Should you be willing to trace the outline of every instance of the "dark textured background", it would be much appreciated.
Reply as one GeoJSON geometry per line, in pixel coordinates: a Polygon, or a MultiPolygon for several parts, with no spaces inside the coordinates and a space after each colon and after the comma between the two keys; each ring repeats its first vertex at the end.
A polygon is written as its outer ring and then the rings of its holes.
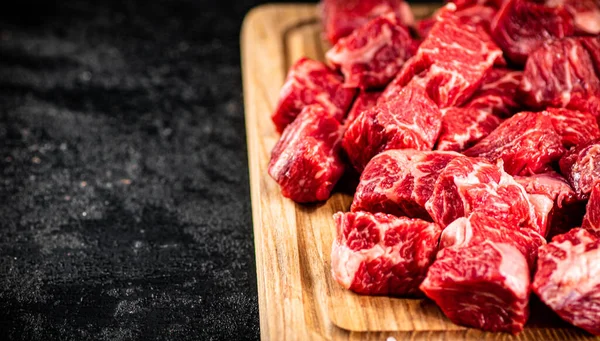
{"type": "Polygon", "coordinates": [[[258,339],[258,316],[238,42],[243,15],[260,1],[193,1],[189,0],[157,1],[43,1],[22,0],[0,4],[0,340],[166,339],[183,340],[258,339]]]}

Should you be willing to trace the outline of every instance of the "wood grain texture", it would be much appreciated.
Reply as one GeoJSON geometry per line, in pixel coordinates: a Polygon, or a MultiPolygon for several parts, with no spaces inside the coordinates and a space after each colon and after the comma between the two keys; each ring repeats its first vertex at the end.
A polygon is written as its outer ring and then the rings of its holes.
{"type": "MultiPolygon", "coordinates": [[[[267,174],[270,152],[279,137],[270,119],[288,68],[294,62],[302,56],[322,60],[329,45],[323,40],[316,6],[307,4],[280,5],[275,4],[258,7],[248,14],[243,25],[241,40],[244,92],[258,286],[261,336],[264,340],[385,340],[389,337],[399,340],[580,340],[593,338],[563,322],[540,303],[534,304],[532,318],[524,332],[515,337],[507,334],[487,333],[455,325],[448,320],[432,302],[424,299],[409,299],[361,296],[344,289],[333,280],[330,274],[330,252],[335,233],[332,214],[349,208],[352,198],[349,194],[336,193],[325,203],[310,205],[298,205],[282,196],[277,185],[267,174]]],[[[425,16],[433,11],[437,5],[412,6],[417,17],[425,16]]]]}

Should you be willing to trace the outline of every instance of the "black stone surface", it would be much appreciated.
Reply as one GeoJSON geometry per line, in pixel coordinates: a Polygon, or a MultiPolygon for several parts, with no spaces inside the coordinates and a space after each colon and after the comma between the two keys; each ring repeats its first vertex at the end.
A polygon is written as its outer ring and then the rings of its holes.
{"type": "Polygon", "coordinates": [[[239,33],[244,14],[261,1],[126,0],[22,1],[1,3],[0,9],[0,340],[187,340],[258,339],[259,327],[239,56],[239,33]]]}

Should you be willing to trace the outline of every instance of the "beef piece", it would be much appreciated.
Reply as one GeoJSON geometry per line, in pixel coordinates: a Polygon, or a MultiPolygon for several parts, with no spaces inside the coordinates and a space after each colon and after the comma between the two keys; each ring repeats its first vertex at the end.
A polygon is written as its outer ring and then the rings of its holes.
{"type": "Polygon", "coordinates": [[[558,107],[570,107],[577,108],[587,101],[589,97],[600,96],[600,80],[594,69],[594,63],[590,54],[584,45],[584,41],[593,40],[600,42],[600,36],[596,37],[566,38],[547,43],[535,50],[527,61],[521,83],[519,87],[519,96],[523,103],[532,108],[543,109],[549,106],[558,107]]]}
{"type": "Polygon", "coordinates": [[[465,107],[487,111],[497,116],[506,118],[512,116],[520,107],[516,100],[516,93],[522,77],[523,72],[511,70],[504,68],[492,68],[486,75],[480,88],[474,93],[472,98],[463,106],[465,107]]]}
{"type": "Polygon", "coordinates": [[[567,149],[590,141],[596,139],[600,138],[600,130],[594,116],[587,112],[558,108],[548,108],[545,112],[550,116],[555,130],[561,136],[563,146],[567,149]]]}
{"type": "Polygon", "coordinates": [[[600,238],[600,180],[594,184],[594,185],[591,191],[589,200],[586,207],[586,213],[583,219],[582,225],[581,227],[595,234],[600,238]]]}
{"type": "Polygon", "coordinates": [[[346,126],[350,125],[362,112],[372,108],[376,105],[378,99],[382,92],[374,91],[364,91],[364,90],[359,93],[354,102],[348,114],[345,122],[346,126]]]}
{"type": "Polygon", "coordinates": [[[559,162],[561,173],[566,177],[570,184],[577,194],[578,199],[583,200],[588,199],[593,186],[596,181],[600,180],[600,139],[597,139],[572,149],[563,156],[559,162]]]}
{"type": "Polygon", "coordinates": [[[558,207],[562,207],[565,204],[573,203],[577,201],[575,192],[564,177],[553,171],[545,173],[528,176],[514,176],[515,181],[522,185],[528,194],[538,194],[546,196],[556,203],[558,207]]]}
{"type": "Polygon", "coordinates": [[[279,95],[279,100],[275,110],[272,115],[272,119],[276,127],[278,132],[282,132],[288,124],[292,122],[301,111],[305,107],[312,104],[319,104],[338,120],[342,121],[351,104],[356,90],[343,87],[342,77],[322,63],[306,58],[302,58],[291,67],[279,95]]]}
{"type": "Polygon", "coordinates": [[[356,191],[351,209],[353,211],[381,212],[424,219],[431,220],[424,206],[433,191],[434,185],[440,172],[453,159],[462,155],[451,152],[423,152],[412,150],[388,150],[374,157],[363,171],[359,185],[356,191]]]}
{"type": "Polygon", "coordinates": [[[563,3],[566,10],[572,15],[576,33],[581,34],[588,34],[595,35],[600,34],[600,1],[596,0],[549,0],[552,2],[563,3]]]}
{"type": "Polygon", "coordinates": [[[482,158],[468,158],[462,157],[451,160],[441,173],[435,183],[433,192],[425,205],[426,209],[434,221],[444,228],[459,217],[466,217],[475,212],[480,212],[504,222],[511,226],[527,228],[531,228],[543,235],[545,232],[541,226],[537,226],[535,208],[530,202],[524,188],[515,181],[510,175],[503,171],[501,165],[494,165],[482,158]]]}
{"type": "Polygon", "coordinates": [[[424,88],[415,80],[402,89],[395,98],[383,101],[379,99],[377,105],[371,109],[364,112],[350,124],[343,138],[343,147],[347,154],[349,159],[356,169],[361,172],[372,157],[385,150],[394,149],[406,149],[431,150],[438,136],[441,125],[441,114],[437,106],[428,98],[424,88]]]}
{"type": "Polygon", "coordinates": [[[532,289],[543,302],[557,313],[562,319],[595,335],[600,335],[600,261],[600,239],[582,229],[574,229],[567,233],[554,237],[552,241],[539,249],[539,255],[536,273],[532,285],[532,289]]]}
{"type": "Polygon", "coordinates": [[[342,72],[345,77],[345,86],[352,88],[358,87],[363,89],[382,88],[390,82],[409,58],[415,53],[418,43],[413,40],[407,27],[401,24],[394,13],[389,12],[374,19],[365,25],[354,30],[350,35],[339,40],[326,54],[328,62],[342,72]]]}
{"type": "Polygon", "coordinates": [[[504,121],[492,132],[475,145],[464,152],[465,155],[483,157],[493,162],[500,159],[504,160],[504,168],[510,175],[525,175],[545,172],[550,169],[550,164],[560,158],[565,151],[561,143],[561,137],[554,129],[550,117],[544,113],[522,112],[504,121]]]}
{"type": "Polygon", "coordinates": [[[332,189],[343,173],[344,166],[340,156],[340,144],[342,131],[341,125],[336,118],[328,114],[321,106],[314,105],[305,108],[295,121],[287,127],[272,151],[268,170],[270,175],[280,186],[283,195],[297,202],[309,202],[327,200],[332,189]]]}
{"type": "Polygon", "coordinates": [[[563,6],[551,7],[539,1],[531,0],[508,0],[503,5],[492,22],[491,28],[494,39],[510,60],[519,65],[524,65],[529,55],[548,40],[561,38],[573,35],[574,28],[571,16],[563,6]]]}
{"type": "Polygon", "coordinates": [[[427,37],[433,26],[436,22],[436,20],[433,16],[428,18],[424,18],[420,20],[417,20],[415,27],[418,34],[421,39],[423,39],[427,37]]]}
{"type": "Polygon", "coordinates": [[[491,133],[502,122],[499,118],[487,111],[469,108],[458,108],[454,107],[441,110],[443,114],[441,129],[436,149],[444,151],[462,151],[472,146],[484,137],[491,133]]]}
{"type": "Polygon", "coordinates": [[[475,26],[463,25],[459,17],[455,16],[455,5],[451,3],[438,12],[437,21],[426,38],[419,47],[415,56],[408,61],[398,75],[386,89],[382,95],[382,100],[396,96],[400,89],[405,85],[416,75],[425,74],[422,82],[431,98],[442,108],[461,105],[477,90],[488,70],[497,62],[502,61],[502,52],[495,44],[485,31],[475,26]]]}
{"type": "Polygon", "coordinates": [[[360,294],[381,295],[420,295],[419,287],[426,274],[429,266],[435,258],[441,229],[435,224],[421,220],[395,216],[381,213],[372,214],[364,212],[348,213],[339,213],[334,215],[337,233],[332,249],[331,260],[333,278],[344,287],[360,294]]]}
{"type": "Polygon", "coordinates": [[[530,269],[534,269],[537,258],[537,252],[538,248],[546,243],[546,240],[538,233],[530,229],[524,229],[508,225],[504,222],[480,213],[473,213],[468,218],[464,217],[458,219],[453,222],[444,229],[441,235],[439,250],[449,247],[459,249],[481,244],[487,240],[496,243],[506,243],[514,246],[525,256],[528,265],[530,269]]]}
{"type": "Polygon", "coordinates": [[[528,304],[530,291],[529,286],[529,279],[530,273],[526,259],[516,247],[509,244],[484,241],[483,243],[464,248],[446,248],[440,251],[435,262],[430,267],[426,277],[420,287],[423,292],[430,298],[435,301],[447,317],[454,323],[493,332],[508,332],[516,334],[521,331],[528,318],[529,312],[528,304]]]}
{"type": "Polygon", "coordinates": [[[409,6],[402,0],[322,0],[322,20],[326,37],[332,44],[336,44],[339,39],[350,34],[356,29],[363,26],[373,19],[387,12],[393,12],[400,18],[402,23],[408,26],[412,26],[415,21],[409,6]]]}

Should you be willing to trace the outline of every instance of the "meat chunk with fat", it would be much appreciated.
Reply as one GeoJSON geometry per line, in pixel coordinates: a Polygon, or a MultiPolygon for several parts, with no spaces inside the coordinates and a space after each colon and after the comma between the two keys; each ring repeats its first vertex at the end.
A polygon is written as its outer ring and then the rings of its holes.
{"type": "Polygon", "coordinates": [[[439,250],[446,248],[452,248],[459,249],[482,244],[487,240],[496,243],[506,243],[514,246],[525,256],[529,268],[534,270],[537,257],[537,251],[540,246],[545,245],[546,241],[543,236],[531,229],[514,227],[487,215],[477,212],[467,217],[463,217],[456,220],[446,227],[441,234],[439,250]]]}
{"type": "Polygon", "coordinates": [[[559,108],[548,108],[545,112],[550,116],[555,130],[561,136],[563,145],[566,149],[600,138],[600,130],[598,126],[596,118],[591,113],[559,108]]]}
{"type": "Polygon", "coordinates": [[[513,178],[503,170],[501,165],[492,164],[485,159],[462,157],[451,160],[440,174],[435,183],[433,192],[425,205],[426,209],[434,221],[444,228],[458,218],[467,217],[474,212],[480,212],[515,227],[532,229],[543,235],[545,231],[543,226],[538,226],[535,208],[529,200],[528,195],[522,186],[517,183],[513,178]]]}
{"type": "Polygon", "coordinates": [[[341,122],[345,116],[351,104],[355,94],[355,89],[345,88],[343,85],[343,77],[330,69],[324,64],[320,62],[306,58],[302,58],[293,65],[290,69],[284,84],[280,91],[279,98],[275,111],[272,115],[272,119],[276,127],[278,132],[282,133],[286,126],[292,122],[306,106],[314,104],[320,105],[331,115],[341,122]]]}
{"type": "Polygon", "coordinates": [[[592,189],[590,195],[588,203],[587,201],[586,212],[581,227],[585,229],[594,234],[600,238],[600,181],[597,181],[594,185],[592,189]]]}
{"type": "Polygon", "coordinates": [[[562,319],[595,335],[600,335],[600,262],[600,239],[585,230],[576,228],[565,234],[554,237],[551,242],[539,249],[539,254],[536,273],[532,285],[532,289],[541,300],[559,315],[562,319]]]}
{"type": "Polygon", "coordinates": [[[405,216],[431,220],[424,206],[433,191],[435,182],[440,173],[451,160],[462,155],[451,152],[424,152],[413,150],[388,150],[374,157],[368,164],[361,176],[360,182],[356,191],[351,209],[353,211],[382,212],[401,216],[405,216]]]}
{"type": "Polygon", "coordinates": [[[271,176],[280,186],[283,195],[297,202],[309,202],[320,201],[328,199],[332,189],[343,173],[344,165],[340,153],[340,147],[342,127],[336,118],[329,114],[320,106],[314,105],[305,108],[295,121],[287,127],[272,151],[268,171],[271,176]]]}
{"type": "Polygon", "coordinates": [[[419,286],[425,277],[428,268],[434,260],[438,245],[438,241],[441,230],[436,224],[420,220],[380,213],[373,214],[365,212],[341,213],[334,214],[337,236],[333,244],[331,256],[332,274],[335,280],[344,287],[360,294],[381,295],[420,295],[419,286]]]}
{"type": "Polygon", "coordinates": [[[404,64],[416,51],[419,42],[413,40],[408,28],[402,25],[394,13],[389,12],[374,19],[363,26],[356,29],[348,36],[340,39],[326,54],[327,61],[345,76],[345,86],[350,88],[373,89],[385,87],[395,76],[404,64]]]}
{"type": "Polygon", "coordinates": [[[576,192],[579,199],[584,200],[588,199],[593,186],[595,182],[600,180],[600,138],[571,149],[561,158],[559,163],[561,172],[567,179],[572,187],[576,192]]]}
{"type": "Polygon", "coordinates": [[[577,201],[575,192],[564,177],[553,171],[545,173],[528,176],[515,176],[514,178],[516,182],[523,186],[528,194],[535,194],[544,195],[551,199],[558,207],[562,207],[565,204],[573,203],[577,201]]]}
{"type": "Polygon", "coordinates": [[[596,37],[570,37],[546,43],[532,53],[527,61],[521,83],[519,87],[519,97],[523,103],[532,108],[544,109],[549,106],[556,107],[565,107],[586,109],[587,103],[600,95],[600,79],[598,73],[600,69],[595,69],[591,53],[587,46],[596,43],[600,49],[600,36],[596,37]]]}
{"type": "Polygon", "coordinates": [[[342,145],[353,166],[361,173],[371,158],[383,151],[391,149],[406,149],[431,150],[438,136],[441,125],[441,113],[437,106],[427,95],[424,88],[415,80],[402,89],[395,98],[387,100],[378,99],[378,104],[370,110],[365,111],[350,124],[344,136],[342,145]]]}
{"type": "Polygon", "coordinates": [[[480,140],[491,133],[501,122],[502,120],[487,111],[470,108],[454,107],[441,110],[443,114],[441,129],[437,144],[435,149],[443,151],[455,151],[460,152],[472,146],[480,140]]]}
{"type": "Polygon", "coordinates": [[[600,1],[596,0],[549,0],[553,2],[563,3],[567,11],[571,14],[575,28],[576,33],[581,34],[586,34],[595,35],[600,34],[600,1]]]}
{"type": "Polygon", "coordinates": [[[349,35],[356,29],[363,26],[373,19],[387,12],[393,12],[399,17],[404,25],[411,26],[414,24],[414,18],[411,10],[407,3],[402,0],[323,0],[321,3],[322,24],[323,23],[325,35],[332,44],[336,44],[339,39],[349,35]]]}
{"type": "Polygon", "coordinates": [[[487,111],[499,117],[509,117],[516,113],[520,107],[516,100],[517,90],[522,78],[523,72],[512,70],[505,68],[493,68],[488,72],[483,80],[481,87],[474,93],[472,97],[463,107],[487,111]]]}
{"type": "Polygon", "coordinates": [[[503,61],[502,52],[486,32],[478,27],[462,24],[460,18],[455,15],[456,6],[450,2],[438,13],[436,22],[427,36],[419,47],[415,56],[408,61],[398,75],[386,89],[382,95],[384,99],[396,96],[400,89],[406,85],[414,76],[424,74],[423,83],[430,97],[437,104],[442,108],[460,106],[478,89],[484,77],[494,64],[503,61]]]}
{"type": "Polygon", "coordinates": [[[519,65],[524,65],[528,56],[545,42],[552,39],[557,39],[574,35],[574,27],[571,15],[562,5],[553,6],[547,4],[543,1],[529,0],[509,0],[504,2],[491,25],[492,35],[497,43],[511,61],[519,65]]]}
{"type": "Polygon", "coordinates": [[[483,157],[493,162],[502,159],[504,163],[504,168],[510,175],[525,175],[546,172],[551,168],[551,164],[559,159],[565,152],[561,142],[561,138],[555,130],[549,116],[543,113],[522,112],[502,122],[493,132],[463,153],[468,156],[483,157]]]}
{"type": "Polygon", "coordinates": [[[505,243],[495,243],[488,240],[483,243],[464,248],[445,248],[439,252],[436,260],[430,268],[425,279],[419,288],[438,305],[446,316],[454,323],[493,332],[507,332],[515,334],[522,331],[529,315],[530,273],[525,256],[515,246],[505,243]]]}
{"type": "Polygon", "coordinates": [[[345,125],[348,126],[363,112],[370,109],[376,105],[377,101],[381,94],[381,92],[377,91],[367,91],[361,90],[354,101],[352,106],[347,116],[345,121],[345,125]]]}

